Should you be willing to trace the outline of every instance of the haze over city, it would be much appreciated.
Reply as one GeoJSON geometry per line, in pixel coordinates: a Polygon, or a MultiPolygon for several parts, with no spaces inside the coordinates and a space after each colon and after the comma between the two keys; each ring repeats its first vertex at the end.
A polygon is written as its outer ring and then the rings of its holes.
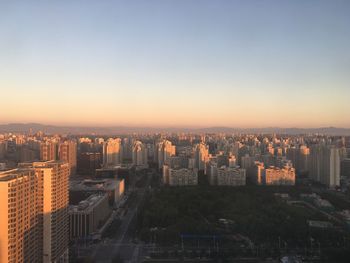
{"type": "Polygon", "coordinates": [[[78,1],[32,2],[8,1],[0,3],[0,81],[1,97],[6,98],[0,105],[0,123],[27,122],[61,125],[105,126],[204,127],[218,126],[237,127],[319,127],[332,126],[350,128],[349,102],[350,60],[350,1],[332,1],[78,1]]]}
{"type": "Polygon", "coordinates": [[[244,263],[349,263],[350,252],[350,0],[118,0],[0,1],[0,263],[244,263]]]}

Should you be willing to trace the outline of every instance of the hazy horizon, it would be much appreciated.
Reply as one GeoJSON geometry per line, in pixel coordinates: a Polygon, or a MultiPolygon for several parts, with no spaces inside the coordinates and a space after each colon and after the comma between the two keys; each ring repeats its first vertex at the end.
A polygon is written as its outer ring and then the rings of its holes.
{"type": "Polygon", "coordinates": [[[0,4],[0,63],[1,75],[0,84],[3,101],[0,105],[0,123],[25,123],[32,122],[63,126],[100,126],[167,127],[214,127],[218,126],[239,128],[290,127],[304,128],[339,127],[349,128],[350,122],[350,87],[350,1],[344,1],[159,1],[91,1],[27,2],[13,1],[0,4]]]}
{"type": "Polygon", "coordinates": [[[216,128],[239,129],[274,129],[272,128],[281,129],[322,129],[326,128],[345,129],[350,129],[350,126],[334,126],[330,125],[326,126],[280,126],[276,125],[272,126],[229,126],[225,125],[207,126],[192,126],[178,125],[174,126],[166,125],[161,126],[149,125],[121,125],[116,123],[107,125],[96,125],[92,124],[90,125],[86,125],[82,124],[82,125],[72,123],[68,124],[50,123],[26,122],[18,122],[4,123],[0,122],[0,125],[35,125],[61,127],[70,127],[75,128],[73,127],[82,128],[111,128],[118,127],[131,128],[135,128],[166,129],[207,129],[216,128]]]}

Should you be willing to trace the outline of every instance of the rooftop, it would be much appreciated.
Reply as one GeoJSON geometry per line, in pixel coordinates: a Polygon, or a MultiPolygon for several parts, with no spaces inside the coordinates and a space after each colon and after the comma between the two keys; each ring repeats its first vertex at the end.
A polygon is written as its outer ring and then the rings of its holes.
{"type": "Polygon", "coordinates": [[[86,212],[86,211],[90,210],[99,204],[103,199],[107,198],[107,194],[102,195],[98,194],[93,194],[86,199],[82,201],[80,201],[78,205],[70,205],[69,207],[69,211],[72,212],[78,212],[82,211],[86,212]]]}
{"type": "Polygon", "coordinates": [[[94,180],[90,179],[86,179],[84,180],[71,180],[70,183],[70,190],[77,191],[99,190],[112,190],[117,188],[121,180],[115,179],[98,179],[94,180]]]}

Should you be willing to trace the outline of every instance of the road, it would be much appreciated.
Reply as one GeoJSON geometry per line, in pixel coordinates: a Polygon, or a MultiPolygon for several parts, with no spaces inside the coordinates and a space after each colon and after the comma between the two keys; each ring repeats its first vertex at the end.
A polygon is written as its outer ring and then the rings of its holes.
{"type": "Polygon", "coordinates": [[[141,203],[145,196],[147,190],[150,184],[151,176],[148,176],[147,182],[144,187],[135,190],[136,194],[135,198],[130,205],[127,213],[122,219],[121,224],[118,230],[111,241],[107,244],[101,243],[96,245],[93,250],[92,255],[94,262],[103,263],[109,263],[118,256],[124,259],[125,262],[139,262],[139,258],[141,253],[143,249],[142,244],[138,244],[132,243],[133,235],[134,234],[131,228],[133,221],[137,214],[138,209],[141,203]]]}

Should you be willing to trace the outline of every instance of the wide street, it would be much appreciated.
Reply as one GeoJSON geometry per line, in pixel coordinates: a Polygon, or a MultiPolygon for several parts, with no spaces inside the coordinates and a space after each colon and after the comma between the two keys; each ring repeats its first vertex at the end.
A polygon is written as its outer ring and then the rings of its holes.
{"type": "Polygon", "coordinates": [[[135,198],[128,203],[128,208],[127,212],[121,219],[121,224],[112,239],[107,241],[103,241],[95,246],[92,250],[92,257],[94,262],[107,263],[112,262],[113,259],[120,257],[126,262],[139,262],[143,249],[143,245],[139,244],[133,243],[134,225],[137,214],[138,209],[140,204],[145,196],[147,190],[150,184],[151,177],[149,174],[146,183],[140,188],[135,189],[135,198]]]}

